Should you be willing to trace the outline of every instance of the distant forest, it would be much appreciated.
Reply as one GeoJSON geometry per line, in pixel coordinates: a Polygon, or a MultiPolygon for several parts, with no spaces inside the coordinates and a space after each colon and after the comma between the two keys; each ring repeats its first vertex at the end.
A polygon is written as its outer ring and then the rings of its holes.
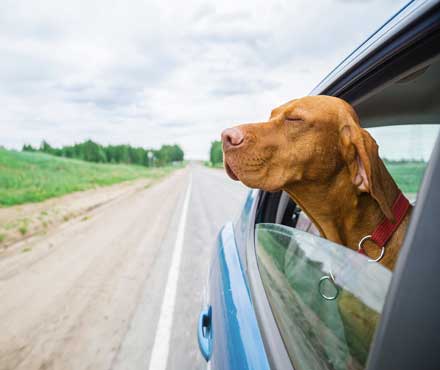
{"type": "Polygon", "coordinates": [[[210,154],[210,160],[211,164],[215,165],[219,165],[223,163],[223,158],[222,145],[221,141],[214,141],[211,143],[210,154]]]}
{"type": "Polygon", "coordinates": [[[61,157],[70,158],[99,163],[115,163],[134,164],[149,167],[167,165],[176,162],[183,161],[184,157],[184,153],[179,145],[163,145],[159,150],[151,149],[147,149],[140,147],[133,147],[127,144],[119,145],[112,145],[104,146],[91,140],[90,140],[70,146],[64,146],[60,148],[52,147],[48,142],[43,141],[38,149],[29,145],[24,145],[21,151],[34,152],[41,152],[61,157]]]}

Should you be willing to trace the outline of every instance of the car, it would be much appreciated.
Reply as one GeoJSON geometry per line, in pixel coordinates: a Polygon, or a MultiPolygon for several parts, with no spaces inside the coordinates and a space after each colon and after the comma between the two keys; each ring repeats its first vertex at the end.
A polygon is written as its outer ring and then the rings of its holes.
{"type": "Polygon", "coordinates": [[[368,129],[379,143],[381,156],[400,188],[415,205],[408,230],[393,273],[378,263],[370,263],[368,257],[320,237],[313,224],[295,203],[283,192],[267,192],[256,189],[250,190],[238,220],[225,224],[219,233],[209,272],[205,305],[199,315],[197,332],[200,351],[211,369],[266,369],[325,370],[364,369],[375,370],[440,369],[440,292],[437,272],[440,268],[440,144],[438,136],[440,120],[440,1],[413,1],[408,4],[346,58],[312,91],[311,95],[331,95],[345,99],[355,107],[364,128],[368,129]]]}

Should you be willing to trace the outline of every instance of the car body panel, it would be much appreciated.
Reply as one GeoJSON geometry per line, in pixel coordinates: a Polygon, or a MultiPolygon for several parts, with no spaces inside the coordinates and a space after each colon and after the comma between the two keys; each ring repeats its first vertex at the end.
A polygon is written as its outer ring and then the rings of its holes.
{"type": "Polygon", "coordinates": [[[212,343],[211,366],[215,369],[241,369],[266,370],[270,368],[259,329],[247,283],[245,278],[237,249],[232,223],[227,223],[221,231],[217,240],[216,252],[210,273],[209,303],[212,309],[212,343]]]}
{"type": "Polygon", "coordinates": [[[250,236],[252,238],[254,234],[250,235],[253,231],[253,217],[254,215],[257,196],[259,191],[257,190],[250,190],[247,195],[240,216],[233,225],[237,248],[241,263],[244,271],[247,271],[246,247],[249,241],[250,236]]]}

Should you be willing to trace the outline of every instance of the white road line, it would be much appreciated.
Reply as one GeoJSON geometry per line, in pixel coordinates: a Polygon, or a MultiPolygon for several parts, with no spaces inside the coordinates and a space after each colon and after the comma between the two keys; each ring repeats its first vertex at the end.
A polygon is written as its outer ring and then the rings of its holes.
{"type": "Polygon", "coordinates": [[[168,275],[165,291],[162,302],[159,321],[157,327],[149,365],[149,370],[165,370],[167,365],[174,311],[179,272],[184,240],[185,229],[192,184],[192,176],[190,175],[189,183],[185,195],[180,222],[178,226],[177,234],[168,275]]]}

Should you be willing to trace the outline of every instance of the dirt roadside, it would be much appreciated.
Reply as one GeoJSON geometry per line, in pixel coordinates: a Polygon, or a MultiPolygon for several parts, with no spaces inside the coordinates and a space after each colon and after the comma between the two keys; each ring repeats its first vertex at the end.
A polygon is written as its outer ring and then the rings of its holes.
{"type": "MultiPolygon", "coordinates": [[[[74,211],[89,210],[68,222],[52,221],[52,230],[16,243],[3,252],[0,262],[0,370],[22,369],[27,370],[78,370],[83,369],[106,370],[114,367],[114,362],[130,325],[130,321],[148,277],[155,271],[153,286],[162,286],[172,249],[163,242],[170,233],[170,221],[177,217],[181,196],[186,185],[188,170],[184,169],[174,172],[153,186],[146,188],[146,183],[142,181],[85,193],[75,194],[48,202],[52,206],[57,206],[60,214],[64,212],[72,212],[74,200],[78,200],[74,211]],[[55,227],[55,222],[63,223],[55,227]]],[[[150,306],[156,316],[160,307],[161,287],[150,306]]],[[[33,214],[41,214],[42,209],[36,208],[33,214]]]]}
{"type": "MultiPolygon", "coordinates": [[[[63,224],[65,224],[72,220],[80,218],[86,222],[90,217],[89,212],[120,197],[126,196],[145,189],[162,179],[140,179],[138,180],[125,182],[106,187],[100,187],[80,192],[72,193],[61,197],[53,198],[37,203],[32,203],[4,208],[0,208],[0,259],[3,255],[10,254],[13,245],[33,238],[43,236],[63,224]]],[[[26,253],[26,247],[22,250],[26,253]]]]}

